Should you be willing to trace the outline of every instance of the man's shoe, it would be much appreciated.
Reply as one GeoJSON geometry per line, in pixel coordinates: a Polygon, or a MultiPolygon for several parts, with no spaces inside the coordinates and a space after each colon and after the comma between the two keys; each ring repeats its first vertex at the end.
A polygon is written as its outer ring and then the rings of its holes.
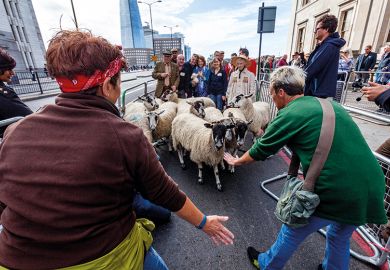
{"type": "Polygon", "coordinates": [[[318,269],[316,270],[323,270],[322,264],[319,264],[318,269]]]}
{"type": "Polygon", "coordinates": [[[259,267],[258,258],[259,255],[261,253],[259,252],[254,248],[250,246],[250,247],[247,248],[247,252],[249,259],[252,264],[252,265],[256,267],[256,269],[260,269],[259,267]]]}

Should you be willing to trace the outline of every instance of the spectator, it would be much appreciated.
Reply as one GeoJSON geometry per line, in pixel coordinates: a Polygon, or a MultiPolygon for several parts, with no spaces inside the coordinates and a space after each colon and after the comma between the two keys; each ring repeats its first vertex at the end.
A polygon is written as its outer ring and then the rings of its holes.
{"type": "Polygon", "coordinates": [[[306,65],[307,65],[308,57],[305,57],[307,56],[303,53],[305,52],[301,52],[299,55],[299,66],[301,69],[305,69],[306,65]]]}
{"type": "Polygon", "coordinates": [[[231,59],[230,63],[231,67],[230,69],[229,80],[230,78],[231,73],[235,71],[237,67],[233,65],[232,60],[234,57],[237,57],[237,53],[232,53],[231,55],[231,59]]]}
{"type": "MultiPolygon", "coordinates": [[[[29,107],[22,102],[14,90],[10,87],[4,83],[10,83],[11,79],[14,74],[13,68],[14,69],[16,65],[15,60],[4,50],[0,48],[0,121],[10,118],[20,116],[26,116],[33,113],[29,107]]],[[[7,127],[0,127],[0,139],[1,139],[6,128],[7,127]]]]}
{"type": "Polygon", "coordinates": [[[184,63],[183,68],[180,72],[179,95],[178,93],[178,95],[183,98],[192,97],[194,93],[194,88],[191,83],[191,77],[196,66],[197,60],[198,62],[199,57],[197,54],[193,54],[188,62],[184,63]]]}
{"type": "MultiPolygon", "coordinates": [[[[184,68],[185,60],[185,59],[183,54],[179,54],[177,57],[177,63],[179,70],[179,79],[180,77],[178,88],[178,94],[179,98],[186,98],[185,91],[185,84],[186,80],[185,79],[186,73],[184,68]]],[[[191,73],[192,75],[192,72],[191,73]]]]}
{"type": "Polygon", "coordinates": [[[195,77],[199,80],[195,88],[195,96],[200,97],[204,97],[208,95],[207,92],[207,82],[209,78],[210,72],[209,68],[206,65],[206,61],[204,57],[203,56],[199,56],[198,63],[197,67],[194,70],[193,77],[195,77]]]}
{"type": "MultiPolygon", "coordinates": [[[[214,57],[212,59],[216,58],[220,59],[221,58],[220,51],[215,51],[213,55],[214,57]]],[[[211,69],[212,65],[212,61],[211,60],[208,64],[208,68],[211,69]]]]}
{"type": "Polygon", "coordinates": [[[374,101],[379,107],[387,112],[390,112],[390,85],[383,85],[371,82],[368,82],[370,86],[368,87],[364,87],[363,86],[362,91],[365,97],[370,101],[374,101]]]}
{"type": "Polygon", "coordinates": [[[269,73],[268,74],[272,73],[273,69],[273,60],[272,56],[268,56],[267,59],[266,63],[264,65],[264,69],[265,73],[269,73]]]}
{"type": "Polygon", "coordinates": [[[227,94],[226,92],[227,101],[229,102],[236,96],[240,94],[248,95],[251,94],[255,94],[256,89],[255,82],[255,77],[252,72],[248,71],[247,67],[251,65],[249,58],[242,54],[238,56],[233,58],[232,59],[232,64],[238,68],[232,73],[228,85],[227,94]]]}
{"type": "Polygon", "coordinates": [[[381,60],[378,66],[377,72],[375,74],[375,81],[376,83],[385,84],[390,83],[390,49],[390,44],[386,44],[381,60]],[[379,73],[381,72],[389,72],[389,73],[379,73]]]}
{"type": "Polygon", "coordinates": [[[176,91],[179,84],[179,70],[176,64],[171,62],[171,58],[172,54],[170,51],[165,51],[163,54],[163,62],[157,62],[155,67],[152,73],[153,78],[158,80],[157,83],[155,94],[156,97],[161,97],[162,93],[170,89],[176,91]]]}
{"type": "Polygon", "coordinates": [[[240,48],[239,53],[241,56],[242,54],[244,55],[249,59],[250,65],[248,67],[248,71],[255,75],[255,79],[257,75],[256,73],[257,69],[257,64],[255,59],[251,59],[249,56],[249,50],[245,48],[240,48]]]}
{"type": "Polygon", "coordinates": [[[210,75],[209,77],[207,90],[210,98],[213,100],[219,110],[223,110],[223,103],[226,99],[227,82],[225,70],[222,67],[220,60],[218,58],[214,58],[212,62],[212,67],[210,71],[210,75]]]}
{"type": "MultiPolygon", "coordinates": [[[[335,128],[333,142],[326,162],[315,184],[314,192],[320,197],[320,203],[306,225],[298,228],[292,228],[283,224],[275,242],[267,251],[261,253],[252,247],[248,247],[248,255],[253,265],[260,269],[282,269],[293,253],[305,238],[323,227],[328,226],[326,243],[325,256],[319,269],[328,269],[347,270],[349,266],[349,254],[350,238],[356,227],[367,223],[384,224],[387,220],[383,202],[385,187],[384,177],[381,168],[362,135],[358,127],[344,108],[336,103],[331,102],[335,113],[335,128]],[[344,168],[354,168],[348,171],[344,168]]],[[[298,68],[288,66],[277,69],[272,75],[270,81],[270,93],[279,111],[277,116],[270,124],[261,138],[241,157],[237,158],[225,153],[225,160],[231,165],[237,166],[250,163],[256,160],[264,160],[269,156],[277,153],[281,147],[287,144],[299,157],[304,174],[306,175],[319,139],[322,123],[323,111],[318,101],[314,97],[302,95],[305,81],[304,71],[298,68]]]]}
{"type": "Polygon", "coordinates": [[[30,64],[29,69],[30,74],[31,72],[32,77],[32,81],[36,81],[36,74],[34,69],[30,64]]]}
{"type": "Polygon", "coordinates": [[[348,76],[351,71],[353,63],[353,58],[350,53],[350,49],[346,48],[340,51],[339,65],[338,72],[342,74],[338,74],[338,78],[337,80],[343,81],[346,79],[346,75],[345,72],[347,72],[348,76]]]}
{"type": "Polygon", "coordinates": [[[368,80],[370,75],[371,74],[367,73],[373,70],[376,63],[377,58],[377,54],[374,52],[372,52],[372,47],[371,45],[367,45],[364,50],[365,50],[365,53],[360,55],[359,56],[357,60],[355,68],[356,76],[358,80],[364,82],[362,83],[367,83],[368,80]],[[364,73],[359,73],[359,72],[363,72],[364,73]]]}
{"type": "Polygon", "coordinates": [[[306,95],[324,98],[331,97],[335,97],[337,80],[338,65],[340,53],[340,48],[345,45],[345,40],[341,38],[336,31],[338,22],[337,18],[333,15],[324,15],[319,20],[316,26],[315,33],[315,38],[319,41],[315,49],[311,54],[305,69],[306,74],[307,74],[304,94],[306,95]]]}
{"type": "Polygon", "coordinates": [[[287,60],[287,54],[284,54],[283,56],[278,62],[276,66],[279,67],[285,66],[288,65],[287,60]]]}
{"type": "MultiPolygon", "coordinates": [[[[228,82],[228,75],[230,74],[231,70],[230,71],[231,66],[228,64],[230,63],[225,60],[224,59],[224,51],[220,51],[220,55],[219,59],[221,63],[222,67],[222,69],[224,69],[226,75],[226,79],[228,82]]],[[[211,66],[210,71],[212,67],[213,66],[211,66]]]]}
{"type": "Polygon", "coordinates": [[[171,48],[172,57],[171,55],[171,60],[172,62],[177,64],[178,49],[177,48],[173,48],[172,50],[171,48]]]}
{"type": "Polygon", "coordinates": [[[292,55],[292,58],[288,64],[290,65],[288,66],[298,66],[298,68],[300,63],[299,58],[299,54],[300,53],[296,52],[292,55]]]}
{"type": "Polygon", "coordinates": [[[121,51],[101,37],[95,37],[89,32],[61,31],[50,41],[46,58],[49,73],[59,82],[62,93],[57,97],[55,105],[48,105],[42,110],[13,125],[6,131],[4,140],[0,147],[0,191],[2,231],[0,235],[0,264],[10,269],[58,269],[72,266],[76,269],[168,269],[151,245],[153,240],[150,231],[155,226],[147,220],[137,220],[132,207],[135,192],[138,191],[153,202],[175,211],[177,215],[193,225],[199,226],[217,243],[232,243],[233,235],[221,224],[228,217],[204,216],[166,173],[158,160],[154,149],[144,136],[141,129],[121,119],[115,103],[120,95],[121,77],[120,70],[125,64],[121,51]],[[33,144],[28,138],[34,138],[33,144]]]}

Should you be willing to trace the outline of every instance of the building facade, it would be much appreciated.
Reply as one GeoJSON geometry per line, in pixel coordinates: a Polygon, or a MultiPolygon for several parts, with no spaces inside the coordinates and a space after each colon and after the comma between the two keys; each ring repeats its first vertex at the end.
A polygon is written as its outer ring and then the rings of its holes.
{"type": "Polygon", "coordinates": [[[152,65],[151,57],[153,53],[153,50],[148,48],[126,48],[122,50],[125,57],[129,67],[136,66],[145,66],[152,65]]]}
{"type": "Polygon", "coordinates": [[[184,45],[184,53],[185,61],[189,61],[191,57],[191,47],[188,45],[184,45]]]}
{"type": "Polygon", "coordinates": [[[120,14],[121,36],[122,48],[146,48],[144,34],[138,5],[137,0],[120,0],[120,14]]]}
{"type": "Polygon", "coordinates": [[[355,56],[361,53],[366,45],[372,45],[375,52],[380,53],[383,46],[390,41],[390,1],[386,0],[336,0],[332,1],[324,0],[292,0],[292,14],[291,18],[292,22],[290,28],[288,40],[289,40],[287,51],[291,56],[295,51],[309,53],[314,50],[316,43],[314,31],[319,18],[326,14],[331,14],[336,16],[339,20],[337,32],[346,40],[346,47],[350,48],[355,56]]]}
{"type": "Polygon", "coordinates": [[[43,68],[45,63],[45,49],[42,37],[31,0],[0,0],[0,47],[8,51],[10,55],[14,58],[17,64],[15,70],[27,70],[30,66],[34,68],[43,68]]]}
{"type": "Polygon", "coordinates": [[[184,52],[184,35],[180,33],[175,33],[171,35],[169,34],[160,34],[156,36],[155,34],[154,38],[154,42],[156,53],[156,54],[161,61],[163,57],[163,52],[167,50],[171,50],[173,48],[177,48],[179,52],[179,54],[184,52]]]}
{"type": "MultiPolygon", "coordinates": [[[[146,48],[148,48],[153,49],[152,36],[152,30],[149,25],[148,22],[146,26],[143,26],[145,41],[146,48]]],[[[153,30],[153,35],[156,36],[160,33],[159,32],[155,30],[153,30]]]]}

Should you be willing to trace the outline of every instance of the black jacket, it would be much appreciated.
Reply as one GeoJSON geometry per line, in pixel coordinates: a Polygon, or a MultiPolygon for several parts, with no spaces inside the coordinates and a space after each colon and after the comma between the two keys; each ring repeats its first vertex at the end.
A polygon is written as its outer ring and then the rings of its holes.
{"type": "Polygon", "coordinates": [[[367,56],[364,61],[364,67],[362,67],[363,60],[364,56],[364,54],[359,55],[355,68],[355,71],[365,71],[372,70],[374,67],[376,63],[377,59],[377,54],[374,52],[370,52],[367,56]]]}
{"type": "MultiPolygon", "coordinates": [[[[26,116],[33,113],[29,107],[23,103],[15,92],[11,87],[5,85],[4,82],[0,81],[0,120],[4,120],[10,118],[18,116],[26,116]]],[[[0,127],[0,138],[2,138],[6,127],[0,127]]]]}
{"type": "Polygon", "coordinates": [[[186,93],[191,92],[192,92],[191,80],[191,76],[195,67],[196,66],[190,66],[192,65],[188,62],[186,62],[185,64],[184,62],[183,68],[180,72],[179,70],[179,76],[180,80],[178,88],[179,91],[185,91],[186,93]]]}
{"type": "Polygon", "coordinates": [[[210,75],[209,77],[207,90],[208,94],[217,95],[221,95],[225,96],[226,94],[228,82],[227,84],[227,78],[226,73],[222,68],[216,75],[213,70],[210,70],[210,75]]]}

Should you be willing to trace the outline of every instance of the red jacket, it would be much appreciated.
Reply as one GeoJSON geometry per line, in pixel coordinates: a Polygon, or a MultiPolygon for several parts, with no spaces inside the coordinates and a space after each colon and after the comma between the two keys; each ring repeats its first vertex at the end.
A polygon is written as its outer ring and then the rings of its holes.
{"type": "Polygon", "coordinates": [[[255,75],[255,77],[257,76],[256,71],[257,73],[257,64],[255,59],[250,59],[250,61],[251,65],[247,68],[248,70],[249,71],[255,75]]]}

